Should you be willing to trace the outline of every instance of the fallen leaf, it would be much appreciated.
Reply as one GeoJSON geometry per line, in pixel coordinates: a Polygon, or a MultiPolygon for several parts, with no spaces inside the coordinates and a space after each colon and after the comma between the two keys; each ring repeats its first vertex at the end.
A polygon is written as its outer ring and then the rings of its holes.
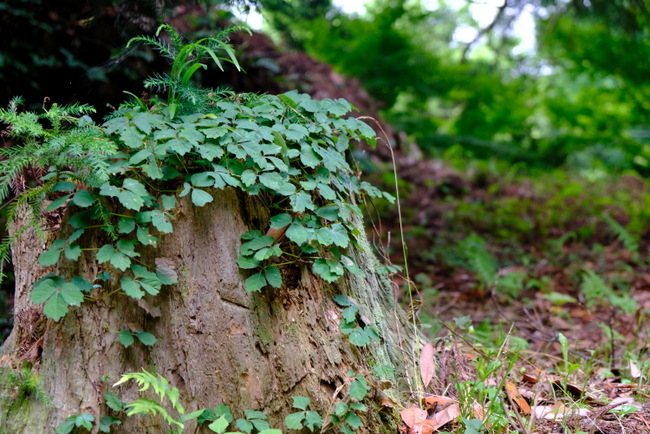
{"type": "Polygon", "coordinates": [[[276,228],[269,228],[265,235],[270,236],[274,238],[275,242],[279,242],[283,237],[289,226],[289,225],[283,226],[285,227],[274,229],[276,228]]]}
{"type": "Polygon", "coordinates": [[[527,415],[531,413],[531,409],[527,401],[522,396],[519,392],[515,383],[509,380],[506,380],[506,392],[508,397],[519,407],[523,414],[527,415]]]}
{"type": "Polygon", "coordinates": [[[150,315],[155,318],[157,318],[161,317],[161,311],[159,307],[153,306],[151,305],[143,299],[138,299],[137,304],[143,309],[150,315]]]}
{"type": "Polygon", "coordinates": [[[420,408],[414,403],[410,408],[400,411],[400,415],[404,423],[410,428],[414,428],[416,424],[420,423],[426,420],[427,415],[426,411],[420,408]]]}
{"type": "Polygon", "coordinates": [[[426,389],[433,377],[435,371],[435,367],[433,359],[434,351],[433,345],[428,341],[424,346],[421,352],[420,359],[420,371],[423,384],[426,389]]]}
{"type": "Polygon", "coordinates": [[[437,429],[456,419],[460,417],[461,413],[459,405],[455,403],[451,405],[436,413],[433,419],[437,425],[433,428],[437,430],[437,429]]]}
{"type": "Polygon", "coordinates": [[[436,395],[427,397],[422,401],[427,404],[426,409],[434,409],[438,406],[443,406],[455,403],[457,402],[453,399],[445,396],[437,396],[436,395]]]}
{"type": "Polygon", "coordinates": [[[474,417],[482,421],[485,419],[486,412],[484,408],[479,404],[478,403],[473,405],[472,410],[474,417]]]}
{"type": "Polygon", "coordinates": [[[382,407],[393,408],[397,405],[397,402],[388,396],[384,395],[386,396],[383,396],[380,402],[380,404],[382,407]]]}

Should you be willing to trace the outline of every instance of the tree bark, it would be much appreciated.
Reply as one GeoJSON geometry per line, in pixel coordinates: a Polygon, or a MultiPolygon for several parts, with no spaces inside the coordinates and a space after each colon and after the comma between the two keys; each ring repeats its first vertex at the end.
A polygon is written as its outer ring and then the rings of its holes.
{"type": "MultiPolygon", "coordinates": [[[[37,266],[37,256],[47,246],[29,231],[21,235],[12,248],[16,273],[16,319],[29,309],[31,320],[17,322],[4,349],[0,377],[0,432],[23,434],[52,432],[69,415],[89,412],[98,420],[106,414],[117,416],[104,404],[104,391],[109,390],[128,402],[140,394],[132,381],[112,388],[122,374],[144,370],[161,374],[180,390],[180,400],[188,412],[221,404],[229,405],[235,418],[243,416],[243,410],[261,410],[268,416],[271,428],[286,429],[283,418],[292,411],[292,396],[310,397],[310,410],[318,412],[326,423],[337,401],[347,396],[350,369],[364,374],[373,383],[372,364],[393,366],[397,378],[388,378],[394,387],[383,392],[372,388],[367,400],[368,413],[359,413],[365,425],[356,432],[395,432],[394,417],[378,403],[384,393],[394,397],[406,391],[407,368],[418,339],[400,308],[395,304],[390,280],[377,272],[378,263],[365,237],[360,243],[362,250],[349,249],[367,277],[348,275],[331,285],[312,274],[304,263],[282,267],[284,286],[278,290],[268,287],[253,295],[243,290],[246,273],[237,267],[241,235],[250,229],[267,229],[269,220],[268,208],[260,199],[230,189],[213,191],[214,201],[199,209],[186,198],[179,198],[180,208],[171,234],[161,236],[158,247],[140,250],[142,262],[161,264],[177,273],[179,283],[165,287],[157,297],[145,296],[143,304],[119,292],[119,270],[110,269],[113,279],[90,293],[93,299],[71,309],[59,323],[43,318],[40,309],[27,303],[32,283],[52,270],[37,266]],[[380,334],[381,341],[362,348],[351,345],[339,329],[342,309],[332,299],[337,293],[352,296],[380,334]],[[52,405],[29,395],[17,404],[15,383],[9,381],[10,372],[24,360],[32,345],[43,351],[33,366],[40,376],[40,387],[48,396],[52,405]],[[137,342],[125,349],[117,340],[120,330],[145,331],[156,335],[157,343],[149,348],[137,342]]],[[[86,251],[76,263],[62,257],[54,272],[69,280],[77,274],[91,280],[103,270],[86,251]]],[[[113,427],[111,432],[136,434],[167,432],[168,426],[160,417],[125,417],[121,414],[122,425],[113,427]]],[[[99,230],[85,236],[84,246],[99,247],[108,241],[99,230]]],[[[189,421],[184,432],[211,432],[189,421]]]]}

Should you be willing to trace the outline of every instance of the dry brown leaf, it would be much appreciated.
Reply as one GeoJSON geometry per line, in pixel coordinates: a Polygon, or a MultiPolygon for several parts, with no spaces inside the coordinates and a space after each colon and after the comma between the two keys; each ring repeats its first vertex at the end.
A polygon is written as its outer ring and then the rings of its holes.
{"type": "Polygon", "coordinates": [[[400,411],[400,415],[403,421],[408,427],[413,429],[417,424],[422,422],[426,419],[427,415],[426,411],[420,408],[414,403],[410,408],[400,411]]]}
{"type": "Polygon", "coordinates": [[[473,405],[472,410],[474,417],[482,421],[484,420],[486,413],[485,409],[479,404],[478,403],[473,405]]]}
{"type": "Polygon", "coordinates": [[[426,388],[432,379],[435,371],[435,367],[433,359],[434,351],[433,345],[428,341],[424,346],[421,352],[420,359],[420,371],[423,384],[425,388],[426,388]]]}
{"type": "Polygon", "coordinates": [[[461,413],[459,405],[456,402],[440,411],[435,414],[433,419],[436,425],[434,428],[436,430],[450,422],[460,417],[461,413]]]}
{"type": "Polygon", "coordinates": [[[425,404],[427,404],[427,408],[429,409],[434,408],[437,406],[442,406],[454,403],[456,403],[457,402],[453,399],[445,396],[441,396],[433,395],[435,396],[430,396],[424,399],[425,404]]]}
{"type": "Polygon", "coordinates": [[[391,398],[388,396],[384,395],[381,400],[380,403],[382,407],[393,408],[397,405],[396,401],[391,398]]]}
{"type": "Polygon", "coordinates": [[[506,380],[506,392],[508,396],[513,402],[517,404],[517,405],[523,413],[527,415],[531,413],[531,409],[527,401],[522,396],[519,392],[515,383],[510,380],[506,380]]]}
{"type": "Polygon", "coordinates": [[[277,229],[273,228],[269,228],[266,234],[264,235],[273,237],[275,241],[276,242],[280,241],[283,237],[285,233],[289,226],[290,225],[288,225],[281,228],[277,228],[277,229]]]}

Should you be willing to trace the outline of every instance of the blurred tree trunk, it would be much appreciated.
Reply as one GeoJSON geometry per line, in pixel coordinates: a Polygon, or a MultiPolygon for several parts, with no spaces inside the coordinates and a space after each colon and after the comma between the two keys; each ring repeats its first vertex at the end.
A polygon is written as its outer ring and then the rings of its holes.
{"type": "MultiPolygon", "coordinates": [[[[28,231],[20,236],[13,247],[16,281],[16,325],[4,348],[0,379],[0,432],[20,434],[49,433],[68,416],[88,412],[98,420],[105,415],[119,416],[106,407],[104,394],[108,389],[128,402],[139,395],[133,381],[113,388],[121,374],[145,370],[161,374],[180,390],[180,400],[188,412],[221,404],[230,406],[235,418],[242,417],[245,409],[264,411],[272,428],[285,429],[284,417],[292,411],[292,396],[305,396],[311,399],[310,409],[319,413],[326,423],[335,403],[348,395],[349,369],[372,376],[370,364],[394,367],[396,377],[403,380],[416,339],[402,311],[395,305],[390,281],[377,272],[377,261],[364,238],[363,251],[351,251],[367,277],[347,275],[335,284],[327,284],[300,265],[283,267],[284,287],[251,294],[244,291],[244,275],[237,266],[241,234],[250,229],[260,229],[269,221],[268,208],[258,200],[230,189],[214,192],[215,201],[199,209],[183,198],[173,234],[162,236],[158,248],[141,251],[143,263],[158,263],[176,272],[179,282],[141,304],[119,293],[105,296],[119,288],[119,277],[90,293],[94,301],[85,301],[81,307],[73,308],[59,323],[47,319],[28,300],[32,283],[52,270],[37,266],[37,257],[48,245],[28,231]],[[362,348],[352,346],[338,328],[342,309],[331,300],[339,293],[352,296],[380,334],[381,341],[362,348]],[[30,360],[40,376],[40,388],[51,400],[50,405],[32,395],[17,394],[9,373],[24,360],[30,360]],[[149,348],[137,342],[126,349],[116,340],[121,330],[146,331],[156,335],[157,343],[149,348]]],[[[370,411],[359,414],[366,425],[356,432],[395,432],[393,416],[382,412],[379,402],[384,393],[371,388],[366,403],[370,411]]],[[[113,427],[112,432],[137,434],[167,432],[167,425],[160,417],[125,417],[121,413],[122,425],[113,427]]],[[[78,274],[90,278],[102,272],[99,266],[84,255],[78,263],[62,258],[55,271],[66,279],[78,274]]],[[[102,246],[104,234],[97,231],[86,239],[84,245],[102,246]]],[[[185,432],[209,432],[207,428],[196,430],[194,421],[187,423],[185,432]]],[[[395,395],[406,388],[394,381],[394,388],[384,392],[395,395]]]]}

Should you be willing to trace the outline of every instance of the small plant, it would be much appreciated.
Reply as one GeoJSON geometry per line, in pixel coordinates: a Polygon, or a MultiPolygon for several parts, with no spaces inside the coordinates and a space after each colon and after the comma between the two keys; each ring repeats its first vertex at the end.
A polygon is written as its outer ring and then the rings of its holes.
{"type": "Polygon", "coordinates": [[[139,391],[146,391],[151,387],[158,396],[160,400],[156,401],[146,398],[138,398],[130,403],[126,403],[123,407],[128,417],[138,414],[146,415],[148,414],[155,415],[160,414],[163,418],[170,426],[170,432],[177,434],[182,433],[184,428],[184,422],[197,417],[204,412],[202,410],[196,411],[186,415],[183,407],[179,400],[179,390],[169,384],[168,380],[159,375],[155,375],[144,370],[141,372],[123,374],[118,382],[114,384],[114,387],[124,383],[130,380],[134,380],[140,386],[139,391]],[[169,413],[163,406],[165,401],[169,401],[173,410],[175,410],[178,414],[177,418],[173,417],[169,413]]]}
{"type": "Polygon", "coordinates": [[[69,416],[65,421],[57,426],[56,431],[57,434],[67,434],[71,433],[75,429],[79,430],[83,429],[87,431],[91,431],[93,427],[96,418],[92,415],[87,413],[81,413],[83,414],[69,416]]]}
{"type": "MultiPolygon", "coordinates": [[[[246,417],[243,419],[237,419],[236,426],[243,431],[230,432],[227,434],[249,434],[256,432],[259,434],[282,434],[282,430],[271,429],[266,421],[267,416],[263,412],[248,410],[244,411],[246,417]]],[[[212,420],[213,422],[207,426],[209,429],[219,434],[223,434],[234,419],[228,407],[224,405],[220,405],[211,410],[204,410],[198,418],[199,424],[212,420]]]]}
{"type": "Polygon", "coordinates": [[[343,401],[338,402],[334,408],[334,413],[330,415],[331,420],[333,427],[337,427],[345,434],[353,434],[353,431],[363,426],[363,422],[356,412],[367,412],[367,407],[361,401],[365,398],[368,392],[368,384],[365,378],[359,373],[356,374],[351,370],[346,374],[352,378],[349,389],[349,396],[353,401],[349,402],[343,401]]]}
{"type": "Polygon", "coordinates": [[[309,398],[300,396],[297,396],[293,398],[293,408],[297,409],[302,411],[289,414],[285,418],[285,423],[289,429],[300,430],[304,427],[308,428],[312,433],[316,427],[322,427],[322,417],[316,412],[307,410],[309,406],[310,402],[309,398]]]}
{"type": "Polygon", "coordinates": [[[334,301],[341,306],[346,307],[342,312],[342,318],[339,327],[342,333],[348,336],[348,340],[354,345],[362,347],[373,341],[378,341],[379,337],[374,328],[370,325],[368,320],[360,312],[359,307],[355,301],[349,297],[344,295],[338,295],[334,297],[334,301]]]}
{"type": "Polygon", "coordinates": [[[151,346],[155,344],[156,340],[155,336],[147,332],[143,332],[141,331],[133,333],[133,332],[127,330],[123,330],[118,335],[118,339],[121,344],[126,348],[127,348],[134,343],[136,338],[143,344],[147,346],[151,346]]]}
{"type": "MultiPolygon", "coordinates": [[[[200,62],[204,59],[211,58],[218,67],[223,71],[222,61],[230,62],[240,71],[240,67],[233,49],[227,42],[227,34],[236,31],[245,31],[251,33],[248,28],[239,26],[226,29],[215,36],[201,39],[192,43],[186,43],[173,27],[164,23],[158,29],[155,36],[158,37],[163,30],[167,32],[171,40],[171,46],[159,39],[143,36],[132,38],[127,45],[127,49],[133,42],[143,42],[154,47],[163,56],[173,61],[169,75],[160,75],[148,78],[145,82],[145,87],[168,91],[167,102],[170,118],[174,118],[180,105],[189,103],[197,107],[203,107],[207,105],[206,92],[202,89],[192,85],[190,81],[194,73],[200,69],[207,69],[207,65],[200,62]],[[223,50],[229,58],[220,57],[215,53],[223,50]]],[[[146,109],[143,103],[138,100],[142,108],[146,109]]]]}
{"type": "Polygon", "coordinates": [[[40,387],[40,380],[37,374],[32,371],[32,367],[30,363],[24,362],[23,368],[18,371],[11,371],[9,375],[9,380],[14,389],[12,395],[15,400],[26,398],[33,398],[45,403],[49,403],[49,398],[45,392],[40,387]]]}

